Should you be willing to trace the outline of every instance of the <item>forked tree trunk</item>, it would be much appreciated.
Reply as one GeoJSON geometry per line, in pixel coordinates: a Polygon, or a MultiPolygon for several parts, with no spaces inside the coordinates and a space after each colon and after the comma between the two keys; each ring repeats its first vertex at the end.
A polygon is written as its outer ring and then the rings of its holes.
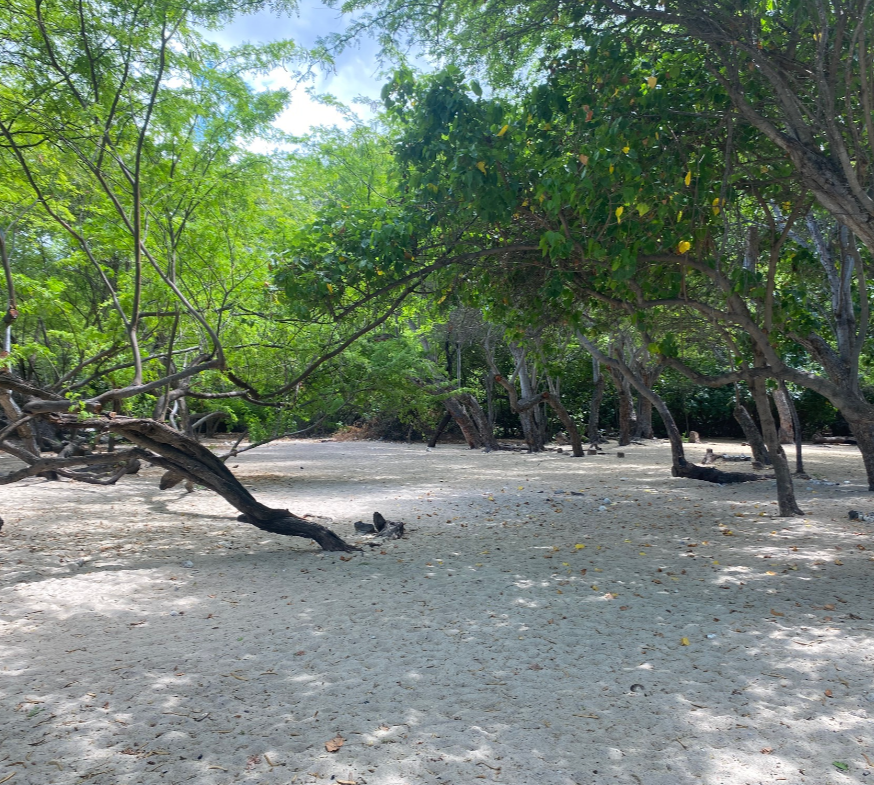
{"type": "Polygon", "coordinates": [[[473,395],[469,393],[465,393],[458,397],[469,411],[470,416],[476,427],[484,446],[487,451],[499,450],[500,449],[491,426],[485,413],[482,409],[479,403],[473,395]]]}
{"type": "Polygon", "coordinates": [[[507,391],[511,410],[519,415],[524,437],[530,452],[541,452],[544,448],[544,444],[540,436],[540,432],[532,413],[532,409],[543,401],[540,395],[530,397],[521,401],[514,384],[497,373],[493,379],[507,391]]]}
{"type": "Polygon", "coordinates": [[[771,464],[771,459],[761,433],[755,423],[748,411],[742,404],[738,403],[734,406],[733,415],[743,430],[745,438],[751,448],[754,460],[766,466],[771,464]]]}
{"type": "Polygon", "coordinates": [[[777,427],[771,410],[770,403],[764,380],[756,378],[749,383],[762,427],[762,432],[771,460],[777,483],[777,490],[779,513],[781,517],[804,515],[803,511],[799,507],[795,497],[792,476],[785,453],[780,442],[777,427]]]}
{"type": "Polygon", "coordinates": [[[444,405],[447,410],[460,429],[470,449],[482,448],[484,445],[473,421],[468,414],[458,397],[452,397],[444,400],[444,405]]]}

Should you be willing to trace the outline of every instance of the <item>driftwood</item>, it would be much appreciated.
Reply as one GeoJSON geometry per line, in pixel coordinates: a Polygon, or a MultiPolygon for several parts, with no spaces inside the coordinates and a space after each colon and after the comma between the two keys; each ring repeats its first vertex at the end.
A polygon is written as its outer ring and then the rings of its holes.
{"type": "Polygon", "coordinates": [[[830,436],[825,436],[820,433],[815,433],[812,438],[813,443],[817,444],[834,445],[857,445],[858,443],[856,439],[852,437],[830,436]]]}
{"type": "Polygon", "coordinates": [[[374,512],[373,517],[373,523],[366,523],[362,521],[357,521],[354,525],[356,532],[363,534],[373,534],[377,537],[388,539],[401,539],[404,535],[404,524],[401,522],[388,521],[378,512],[374,512]]]}
{"type": "Polygon", "coordinates": [[[678,462],[672,467],[672,475],[675,476],[721,484],[731,484],[749,482],[767,479],[773,479],[773,475],[768,476],[742,472],[725,472],[712,467],[700,466],[690,463],[681,457],[678,462]]]}

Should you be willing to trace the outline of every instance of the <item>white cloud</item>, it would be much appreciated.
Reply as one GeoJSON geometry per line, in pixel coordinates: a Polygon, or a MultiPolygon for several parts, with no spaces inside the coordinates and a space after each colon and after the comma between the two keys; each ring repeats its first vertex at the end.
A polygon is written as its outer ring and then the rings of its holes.
{"type": "MultiPolygon", "coordinates": [[[[360,95],[377,101],[384,79],[377,61],[378,45],[372,39],[364,38],[337,56],[333,71],[317,71],[313,81],[299,83],[283,69],[278,69],[252,82],[256,89],[276,89],[284,86],[292,92],[292,101],[276,122],[278,129],[294,135],[304,135],[313,125],[346,125],[347,121],[338,110],[313,100],[307,92],[308,86],[318,93],[329,93],[348,106],[360,95]]],[[[221,30],[205,31],[207,37],[226,47],[246,42],[259,43],[289,39],[306,48],[314,46],[318,39],[344,30],[349,20],[333,9],[329,9],[314,0],[302,0],[298,14],[279,17],[267,11],[237,17],[221,30]]],[[[366,118],[370,114],[365,106],[352,107],[360,117],[366,118]]],[[[270,150],[271,144],[261,143],[253,147],[261,151],[270,150]]]]}

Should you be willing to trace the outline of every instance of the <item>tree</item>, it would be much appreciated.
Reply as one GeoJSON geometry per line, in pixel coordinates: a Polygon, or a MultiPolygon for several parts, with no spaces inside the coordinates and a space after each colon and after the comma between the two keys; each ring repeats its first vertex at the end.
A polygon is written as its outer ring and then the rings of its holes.
{"type": "MultiPolygon", "coordinates": [[[[472,68],[483,68],[498,85],[518,81],[540,57],[557,58],[570,47],[590,46],[605,33],[617,39],[640,36],[652,42],[659,53],[677,52],[693,56],[719,85],[738,118],[783,152],[801,181],[826,211],[857,235],[870,251],[874,251],[874,200],[871,196],[874,90],[870,69],[874,56],[874,20],[868,0],[844,2],[717,0],[704,4],[690,0],[659,2],[652,0],[538,0],[508,4],[452,0],[434,5],[405,3],[398,0],[354,0],[343,5],[346,10],[376,8],[356,21],[356,27],[378,26],[389,38],[405,38],[472,68]]],[[[652,76],[663,79],[669,75],[653,62],[652,76]]],[[[714,132],[723,118],[711,114],[714,132]]]]}

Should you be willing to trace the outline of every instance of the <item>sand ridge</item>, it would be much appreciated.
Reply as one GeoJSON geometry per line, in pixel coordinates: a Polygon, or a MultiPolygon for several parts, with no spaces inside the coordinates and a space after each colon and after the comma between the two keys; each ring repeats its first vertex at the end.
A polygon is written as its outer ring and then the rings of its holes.
{"type": "MultiPolygon", "coordinates": [[[[305,540],[274,537],[235,521],[233,508],[207,491],[157,490],[159,471],[150,469],[111,488],[33,481],[0,489],[0,669],[0,782],[110,785],[149,783],[359,783],[366,785],[495,782],[510,785],[616,783],[856,783],[873,769],[874,611],[870,587],[874,525],[846,519],[849,508],[874,511],[855,448],[811,448],[807,454],[808,472],[840,485],[797,484],[804,518],[776,519],[773,482],[723,487],[669,477],[667,444],[625,447],[626,458],[475,452],[461,447],[301,440],[277,443],[236,458],[237,473],[263,502],[317,517],[354,541],[352,523],[376,511],[407,523],[407,537],[349,557],[322,553],[305,540]],[[329,753],[324,743],[339,736],[343,745],[329,753]]],[[[720,443],[716,451],[743,452],[739,444],[720,443]]],[[[706,445],[690,447],[690,459],[700,459],[706,445]]]]}

